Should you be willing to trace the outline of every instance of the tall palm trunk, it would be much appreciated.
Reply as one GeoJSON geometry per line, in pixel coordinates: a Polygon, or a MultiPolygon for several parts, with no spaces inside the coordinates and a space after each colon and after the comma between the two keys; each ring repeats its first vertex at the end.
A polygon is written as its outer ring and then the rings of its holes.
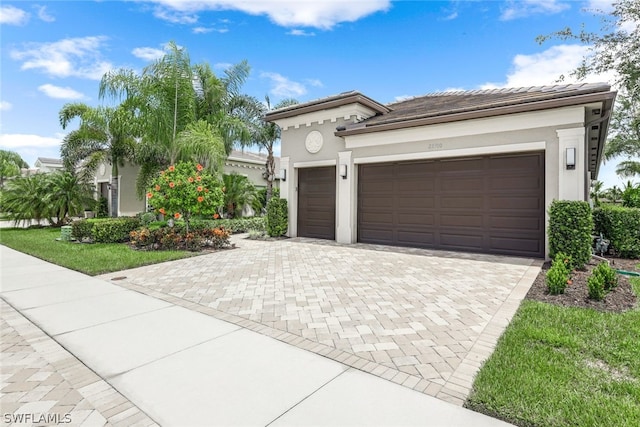
{"type": "Polygon", "coordinates": [[[115,218],[118,217],[119,203],[118,205],[119,187],[119,181],[118,177],[119,171],[118,166],[116,160],[112,160],[112,164],[111,183],[111,217],[115,218]]]}
{"type": "Polygon", "coordinates": [[[267,182],[266,199],[267,204],[272,196],[273,190],[273,184],[275,176],[275,162],[272,150],[268,150],[268,153],[266,165],[267,182]]]}

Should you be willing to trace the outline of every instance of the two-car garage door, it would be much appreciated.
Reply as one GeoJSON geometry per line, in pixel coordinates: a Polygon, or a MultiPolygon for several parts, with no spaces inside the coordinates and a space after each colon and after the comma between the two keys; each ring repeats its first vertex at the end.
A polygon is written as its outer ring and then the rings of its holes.
{"type": "Polygon", "coordinates": [[[359,165],[358,178],[358,242],[370,243],[540,257],[544,257],[544,153],[528,153],[522,154],[422,161],[359,165]]]}

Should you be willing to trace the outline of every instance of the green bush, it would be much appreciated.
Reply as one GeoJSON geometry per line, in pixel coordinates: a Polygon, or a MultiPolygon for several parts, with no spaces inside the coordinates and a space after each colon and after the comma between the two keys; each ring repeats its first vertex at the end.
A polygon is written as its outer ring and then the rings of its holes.
{"type": "Polygon", "coordinates": [[[267,209],[266,232],[272,237],[278,237],[283,235],[287,232],[288,226],[288,209],[287,200],[273,197],[268,201],[267,209]]]}
{"type": "Polygon", "coordinates": [[[640,185],[632,186],[633,185],[628,185],[623,192],[622,197],[622,203],[624,207],[635,208],[640,208],[640,185]]]}
{"type": "Polygon", "coordinates": [[[599,301],[603,299],[605,295],[605,283],[604,279],[601,275],[597,274],[592,274],[588,279],[588,292],[589,298],[599,301]]]}
{"type": "Polygon", "coordinates": [[[139,249],[154,250],[182,250],[197,251],[207,248],[219,249],[229,247],[230,243],[229,239],[230,235],[229,231],[222,228],[211,228],[191,229],[190,233],[185,232],[185,226],[180,230],[168,227],[160,228],[154,230],[144,227],[137,230],[131,231],[129,235],[131,245],[139,249]]]}
{"type": "Polygon", "coordinates": [[[96,217],[99,218],[106,218],[109,216],[108,205],[108,199],[105,197],[100,197],[96,202],[96,217]]]}
{"type": "Polygon", "coordinates": [[[216,228],[221,227],[234,233],[244,233],[253,230],[266,230],[266,217],[248,217],[246,218],[223,219],[211,220],[208,219],[204,220],[191,220],[191,226],[193,229],[216,228]]]}
{"type": "Polygon", "coordinates": [[[594,270],[592,274],[594,275],[598,275],[603,278],[604,284],[604,288],[606,292],[610,291],[618,285],[618,277],[616,272],[608,263],[604,262],[598,265],[594,270]]]}
{"type": "Polygon", "coordinates": [[[590,207],[588,203],[584,201],[553,201],[550,208],[549,215],[549,237],[550,257],[555,258],[556,254],[561,252],[569,256],[571,260],[570,269],[578,268],[583,269],[586,263],[590,260],[591,256],[593,221],[590,207]]]}
{"type": "Polygon", "coordinates": [[[609,239],[611,244],[610,249],[619,256],[625,258],[640,258],[640,208],[629,208],[612,205],[603,205],[593,211],[594,225],[596,234],[602,233],[605,238],[609,239]]]}
{"type": "Polygon", "coordinates": [[[71,224],[72,228],[72,236],[79,241],[83,241],[85,239],[92,239],[92,230],[95,223],[94,221],[90,221],[86,219],[81,220],[76,220],[71,224]]]}
{"type": "Polygon", "coordinates": [[[156,214],[152,212],[146,212],[139,215],[140,219],[142,223],[142,224],[147,225],[151,224],[157,220],[156,214]]]}
{"type": "Polygon", "coordinates": [[[97,243],[116,243],[128,241],[130,232],[138,228],[141,224],[140,219],[124,217],[123,218],[102,219],[95,221],[92,231],[92,238],[97,243]]]}
{"type": "Polygon", "coordinates": [[[568,256],[560,252],[556,256],[551,267],[547,272],[546,277],[546,283],[550,294],[555,295],[564,293],[569,280],[571,271],[569,267],[571,260],[568,256]]]}

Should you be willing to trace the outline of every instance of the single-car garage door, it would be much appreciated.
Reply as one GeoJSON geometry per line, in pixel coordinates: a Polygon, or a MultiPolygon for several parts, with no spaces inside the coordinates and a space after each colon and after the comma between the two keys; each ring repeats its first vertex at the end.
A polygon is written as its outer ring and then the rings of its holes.
{"type": "Polygon", "coordinates": [[[544,153],[533,153],[424,161],[360,165],[358,177],[358,242],[443,249],[538,257],[544,257],[544,153]]]}
{"type": "Polygon", "coordinates": [[[336,176],[336,169],[334,165],[330,167],[304,168],[298,169],[298,208],[297,235],[301,237],[309,237],[335,240],[336,176]]]}

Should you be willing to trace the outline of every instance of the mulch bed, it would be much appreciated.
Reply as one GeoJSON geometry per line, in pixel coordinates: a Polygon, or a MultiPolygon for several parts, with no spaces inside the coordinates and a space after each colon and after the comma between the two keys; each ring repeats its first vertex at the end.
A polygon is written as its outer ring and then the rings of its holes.
{"type": "MultiPolygon", "coordinates": [[[[587,281],[592,271],[600,261],[593,259],[583,271],[577,270],[572,273],[572,283],[566,287],[565,294],[555,295],[550,295],[545,281],[546,272],[550,266],[549,262],[545,263],[541,271],[535,280],[526,297],[527,299],[540,301],[567,307],[593,308],[600,311],[621,312],[635,308],[638,301],[635,294],[633,293],[629,279],[630,276],[618,275],[619,281],[618,286],[608,293],[602,301],[595,301],[588,298],[588,292],[587,281]]],[[[627,271],[640,272],[640,260],[632,260],[607,257],[614,269],[627,271]]]]}

